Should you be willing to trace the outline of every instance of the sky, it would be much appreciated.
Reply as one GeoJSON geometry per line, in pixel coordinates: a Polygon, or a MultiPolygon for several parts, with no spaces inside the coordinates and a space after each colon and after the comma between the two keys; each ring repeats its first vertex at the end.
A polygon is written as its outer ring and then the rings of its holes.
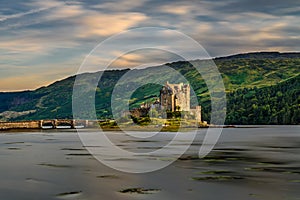
{"type": "MultiPolygon", "coordinates": [[[[215,57],[255,51],[276,51],[287,52],[300,51],[300,1],[292,0],[207,0],[174,0],[170,1],[164,0],[117,0],[113,1],[91,0],[68,0],[64,1],[56,0],[16,0],[12,1],[0,0],[0,91],[9,91],[32,90],[77,73],[79,68],[86,57],[98,44],[119,33],[136,28],[147,27],[160,27],[181,32],[199,43],[211,57],[215,57]]],[[[114,62],[114,68],[126,68],[147,63],[162,64],[179,58],[177,56],[152,50],[133,52],[126,55],[118,55],[117,47],[107,49],[104,54],[91,57],[96,65],[101,65],[110,55],[121,56],[118,60],[114,62]]],[[[171,42],[180,46],[187,51],[189,47],[182,42],[175,40],[171,42]]],[[[168,36],[168,31],[160,35],[162,43],[168,36]]],[[[122,46],[130,45],[128,41],[117,45],[122,46]]]]}

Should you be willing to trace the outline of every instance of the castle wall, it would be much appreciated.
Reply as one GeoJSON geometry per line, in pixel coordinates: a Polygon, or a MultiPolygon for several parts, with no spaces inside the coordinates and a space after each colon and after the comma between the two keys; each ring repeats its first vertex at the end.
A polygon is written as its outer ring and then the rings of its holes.
{"type": "Polygon", "coordinates": [[[162,91],[161,89],[160,96],[161,108],[167,110],[174,111],[178,110],[178,106],[179,107],[179,111],[189,111],[190,109],[190,88],[189,84],[186,84],[186,85],[182,83],[178,84],[169,84],[168,81],[164,87],[163,85],[162,91]]]}
{"type": "Polygon", "coordinates": [[[198,123],[202,122],[201,111],[201,106],[196,106],[195,108],[191,109],[190,108],[190,112],[193,116],[194,115],[195,118],[198,123]]]}

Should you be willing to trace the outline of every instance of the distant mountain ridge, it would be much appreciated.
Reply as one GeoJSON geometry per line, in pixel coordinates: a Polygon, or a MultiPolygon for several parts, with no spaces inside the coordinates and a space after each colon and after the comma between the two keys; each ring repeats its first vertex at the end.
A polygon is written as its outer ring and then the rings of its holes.
{"type": "MultiPolygon", "coordinates": [[[[300,124],[299,114],[300,110],[300,102],[299,98],[300,94],[299,78],[300,72],[300,53],[258,52],[253,53],[239,54],[226,57],[215,58],[214,60],[223,78],[227,94],[228,104],[228,113],[226,121],[227,124],[300,124]]],[[[13,92],[0,92],[0,120],[19,120],[42,119],[67,118],[72,118],[72,93],[75,76],[70,77],[33,91],[13,92]]],[[[104,72],[97,88],[95,107],[99,118],[111,118],[110,101],[111,95],[114,87],[117,82],[129,69],[122,70],[112,70],[104,72]]],[[[209,121],[210,111],[210,98],[205,82],[189,62],[180,61],[166,64],[181,73],[189,82],[196,93],[198,100],[203,107],[203,116],[205,120],[209,121]]],[[[132,97],[131,106],[134,107],[145,101],[151,101],[159,94],[160,85],[145,85],[134,93],[132,97]]],[[[84,80],[90,81],[98,77],[99,72],[81,74],[84,80]]],[[[155,76],[157,72],[148,68],[142,69],[135,72],[144,73],[149,72],[148,78],[155,76]]],[[[165,79],[176,83],[176,79],[166,74],[165,79]]],[[[163,70],[163,66],[157,66],[152,68],[163,70]]],[[[131,80],[132,85],[139,80],[131,80]]]]}
{"type": "Polygon", "coordinates": [[[266,51],[264,52],[260,52],[242,53],[233,55],[218,57],[215,58],[215,60],[222,59],[246,59],[253,58],[258,59],[275,58],[277,59],[282,58],[299,58],[299,52],[283,52],[285,53],[277,52],[270,52],[266,51]]]}

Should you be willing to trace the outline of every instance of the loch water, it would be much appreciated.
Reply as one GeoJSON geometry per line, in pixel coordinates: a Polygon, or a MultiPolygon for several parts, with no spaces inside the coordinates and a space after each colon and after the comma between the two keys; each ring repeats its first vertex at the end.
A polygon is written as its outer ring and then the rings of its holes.
{"type": "MultiPolygon", "coordinates": [[[[221,136],[212,151],[204,158],[198,158],[198,153],[207,129],[200,130],[186,152],[177,160],[165,168],[150,173],[129,173],[121,172],[104,165],[89,153],[75,130],[53,130],[30,132],[23,131],[17,132],[0,132],[0,199],[13,200],[54,199],[66,199],[95,200],[102,199],[119,200],[146,199],[169,200],[193,199],[214,200],[218,199],[229,200],[233,199],[244,200],[300,200],[300,126],[244,126],[236,128],[227,128],[223,129],[221,136]]],[[[177,134],[190,134],[188,133],[169,133],[165,132],[157,133],[152,139],[135,139],[131,136],[117,132],[111,131],[106,134],[116,146],[125,150],[135,152],[141,152],[154,151],[164,147],[177,134]]],[[[109,158],[119,165],[127,164],[134,167],[134,160],[123,159],[119,156],[109,158]]],[[[144,160],[160,159],[144,156],[144,160]]],[[[145,136],[154,134],[150,132],[142,132],[145,136]]],[[[169,162],[168,158],[161,158],[162,162],[169,162]]],[[[85,130],[87,134],[90,130],[85,130]]]]}

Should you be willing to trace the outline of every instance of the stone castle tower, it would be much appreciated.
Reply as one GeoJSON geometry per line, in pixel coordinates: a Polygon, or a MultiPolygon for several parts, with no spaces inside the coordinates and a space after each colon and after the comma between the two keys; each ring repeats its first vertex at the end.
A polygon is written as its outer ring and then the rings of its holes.
{"type": "Polygon", "coordinates": [[[172,112],[177,111],[190,111],[190,85],[181,83],[177,84],[170,84],[168,81],[162,88],[160,91],[160,104],[162,109],[164,109],[172,111],[172,112]]]}

